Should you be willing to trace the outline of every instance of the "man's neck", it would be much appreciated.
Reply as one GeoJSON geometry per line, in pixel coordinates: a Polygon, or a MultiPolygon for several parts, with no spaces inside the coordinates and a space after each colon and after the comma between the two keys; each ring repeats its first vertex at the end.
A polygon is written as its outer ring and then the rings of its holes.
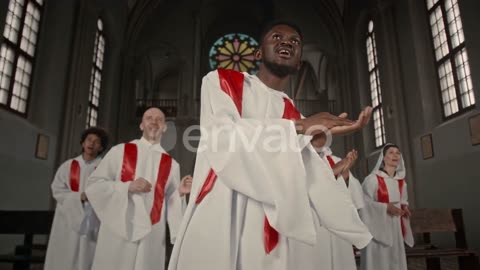
{"type": "Polygon", "coordinates": [[[149,138],[145,136],[143,136],[144,140],[145,140],[151,144],[154,145],[154,144],[158,144],[160,143],[160,139],[162,138],[155,139],[157,138],[149,138]]]}
{"type": "Polygon", "coordinates": [[[283,78],[280,78],[276,76],[271,73],[265,68],[260,68],[259,72],[256,75],[265,85],[272,89],[283,92],[287,87],[290,79],[290,75],[283,78]]]}
{"type": "Polygon", "coordinates": [[[84,152],[83,151],[82,156],[85,162],[86,160],[87,162],[90,161],[94,160],[96,157],[96,156],[91,155],[84,152]]]}

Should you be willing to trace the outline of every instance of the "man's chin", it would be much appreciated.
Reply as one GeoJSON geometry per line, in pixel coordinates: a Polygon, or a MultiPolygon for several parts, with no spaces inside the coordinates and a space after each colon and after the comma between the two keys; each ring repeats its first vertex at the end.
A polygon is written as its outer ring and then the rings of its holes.
{"type": "Polygon", "coordinates": [[[161,132],[157,131],[159,132],[154,132],[147,134],[147,139],[150,140],[154,141],[158,140],[161,136],[161,132]]]}
{"type": "MultiPolygon", "coordinates": [[[[264,61],[264,63],[266,67],[270,72],[278,77],[283,78],[289,75],[292,75],[297,73],[297,68],[288,64],[289,63],[280,63],[269,61],[264,61]]],[[[280,61],[283,62],[285,61],[280,61]]]]}

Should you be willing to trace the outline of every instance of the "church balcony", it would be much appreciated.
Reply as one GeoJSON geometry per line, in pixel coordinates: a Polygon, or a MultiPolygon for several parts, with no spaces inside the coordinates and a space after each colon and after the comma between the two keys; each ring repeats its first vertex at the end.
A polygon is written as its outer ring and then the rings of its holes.
{"type": "MultiPolygon", "coordinates": [[[[305,116],[309,116],[315,113],[322,112],[326,111],[333,114],[337,114],[336,109],[336,100],[328,100],[328,102],[321,100],[319,100],[295,99],[294,102],[295,106],[300,113],[305,116]]],[[[195,103],[195,108],[196,115],[199,115],[200,109],[201,104],[199,99],[196,99],[194,105],[195,103]]]]}
{"type": "Polygon", "coordinates": [[[136,116],[138,117],[142,117],[143,113],[144,112],[146,108],[154,106],[160,108],[165,114],[167,118],[175,118],[177,115],[178,102],[177,99],[137,99],[136,102],[136,116]]]}

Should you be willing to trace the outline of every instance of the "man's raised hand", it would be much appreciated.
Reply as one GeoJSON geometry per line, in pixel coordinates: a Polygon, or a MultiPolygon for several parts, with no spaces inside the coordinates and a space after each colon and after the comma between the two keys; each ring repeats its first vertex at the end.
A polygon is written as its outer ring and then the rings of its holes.
{"type": "Polygon", "coordinates": [[[357,120],[352,124],[350,125],[340,125],[330,128],[331,133],[334,135],[344,135],[352,133],[362,129],[363,128],[369,123],[372,113],[372,108],[368,106],[367,105],[360,113],[357,120]]]}

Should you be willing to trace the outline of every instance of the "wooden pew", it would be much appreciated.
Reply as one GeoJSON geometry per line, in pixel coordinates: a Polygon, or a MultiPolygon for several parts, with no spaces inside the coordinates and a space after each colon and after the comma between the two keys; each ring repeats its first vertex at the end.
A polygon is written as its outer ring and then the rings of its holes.
{"type": "Polygon", "coordinates": [[[468,249],[463,220],[462,209],[412,209],[411,225],[413,233],[421,236],[421,242],[416,244],[415,248],[406,248],[407,258],[426,258],[427,270],[441,270],[440,259],[443,257],[457,257],[460,270],[480,270],[480,266],[477,252],[468,249]],[[455,237],[455,247],[449,248],[440,248],[431,242],[431,233],[454,233],[455,237]]]}
{"type": "Polygon", "coordinates": [[[34,245],[33,242],[34,235],[46,235],[50,234],[51,227],[54,215],[54,211],[12,211],[0,210],[0,234],[9,235],[24,235],[23,245],[17,246],[12,254],[0,254],[0,262],[13,264],[13,269],[16,270],[30,269],[30,264],[35,263],[43,263],[45,259],[45,255],[37,255],[33,254],[33,250],[37,248],[45,248],[45,246],[34,245]]]}

